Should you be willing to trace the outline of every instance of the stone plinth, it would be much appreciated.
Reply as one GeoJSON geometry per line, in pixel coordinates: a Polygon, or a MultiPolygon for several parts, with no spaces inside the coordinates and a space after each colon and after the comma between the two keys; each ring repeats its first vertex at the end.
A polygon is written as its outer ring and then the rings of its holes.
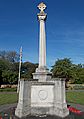
{"type": "Polygon", "coordinates": [[[68,116],[69,112],[67,108],[66,100],[65,89],[65,81],[62,79],[50,79],[52,80],[48,80],[45,82],[38,82],[38,80],[29,80],[31,81],[21,80],[20,82],[20,86],[19,99],[17,107],[15,112],[16,116],[21,117],[19,118],[29,115],[40,115],[44,114],[49,115],[55,115],[60,117],[64,117],[68,116]]]}

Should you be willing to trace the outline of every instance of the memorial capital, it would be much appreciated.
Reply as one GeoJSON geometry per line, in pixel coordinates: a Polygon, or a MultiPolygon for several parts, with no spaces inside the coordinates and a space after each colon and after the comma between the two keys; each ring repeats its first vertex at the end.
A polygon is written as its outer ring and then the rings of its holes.
{"type": "Polygon", "coordinates": [[[38,7],[40,11],[41,12],[37,14],[39,21],[42,20],[46,20],[46,18],[47,14],[43,11],[46,9],[46,6],[43,2],[41,3],[36,7],[38,7]]]}

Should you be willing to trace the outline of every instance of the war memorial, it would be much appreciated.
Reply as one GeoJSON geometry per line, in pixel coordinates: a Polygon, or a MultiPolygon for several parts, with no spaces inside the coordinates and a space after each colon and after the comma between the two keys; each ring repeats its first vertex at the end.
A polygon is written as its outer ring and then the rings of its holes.
{"type": "Polygon", "coordinates": [[[40,26],[39,39],[39,63],[38,67],[35,72],[35,73],[31,74],[33,75],[33,79],[25,80],[27,79],[22,79],[20,80],[20,84],[19,97],[17,107],[15,111],[15,115],[20,118],[25,117],[29,115],[52,115],[60,117],[65,117],[69,115],[69,110],[67,108],[66,98],[65,91],[65,79],[59,78],[52,78],[52,73],[50,72],[49,71],[46,65],[46,34],[45,23],[47,15],[44,11],[46,8],[46,6],[43,2],[38,5],[38,9],[41,11],[37,15],[40,26]]]}

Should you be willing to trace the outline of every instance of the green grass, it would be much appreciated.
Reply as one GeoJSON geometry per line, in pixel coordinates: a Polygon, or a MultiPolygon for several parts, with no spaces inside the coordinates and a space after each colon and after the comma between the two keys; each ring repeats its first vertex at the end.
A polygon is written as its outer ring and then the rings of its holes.
{"type": "MultiPolygon", "coordinates": [[[[78,104],[80,104],[84,105],[84,92],[67,92],[67,102],[78,104]]],[[[16,103],[18,98],[17,93],[0,93],[0,105],[9,104],[16,103]]]]}
{"type": "Polygon", "coordinates": [[[17,90],[17,88],[0,88],[0,92],[16,92],[17,90]]]}
{"type": "Polygon", "coordinates": [[[67,102],[78,104],[84,105],[84,92],[67,92],[66,98],[67,100],[67,102]]]}
{"type": "Polygon", "coordinates": [[[17,97],[18,97],[16,93],[10,94],[5,93],[1,93],[0,96],[0,105],[9,104],[16,103],[17,101],[17,97]]]}

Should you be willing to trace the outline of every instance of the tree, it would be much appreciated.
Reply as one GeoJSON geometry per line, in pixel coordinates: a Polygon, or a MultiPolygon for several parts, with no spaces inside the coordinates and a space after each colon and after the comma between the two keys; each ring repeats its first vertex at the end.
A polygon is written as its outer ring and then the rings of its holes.
{"type": "Polygon", "coordinates": [[[10,69],[11,63],[8,61],[4,59],[0,59],[0,70],[3,71],[1,70],[6,70],[10,69]]]}
{"type": "Polygon", "coordinates": [[[17,79],[18,75],[14,72],[12,72],[8,70],[9,71],[4,70],[2,73],[2,76],[4,84],[16,84],[18,81],[18,77],[17,79]]]}
{"type": "Polygon", "coordinates": [[[19,71],[19,62],[14,62],[16,63],[11,63],[11,67],[10,68],[12,69],[9,69],[13,72],[14,72],[18,73],[19,71]]]}
{"type": "Polygon", "coordinates": [[[73,78],[73,73],[72,69],[73,65],[70,59],[71,58],[66,58],[62,59],[58,59],[55,63],[55,64],[52,68],[51,70],[53,74],[53,77],[64,78],[66,78],[66,81],[68,81],[73,78]]]}
{"type": "Polygon", "coordinates": [[[19,60],[19,54],[15,51],[11,51],[7,52],[7,54],[6,59],[11,62],[14,63],[14,62],[18,62],[19,60]]]}
{"type": "Polygon", "coordinates": [[[29,62],[24,62],[23,64],[22,62],[21,74],[21,78],[28,78],[26,79],[32,78],[32,73],[34,73],[36,68],[37,68],[38,64],[34,64],[29,62]]]}
{"type": "Polygon", "coordinates": [[[18,62],[19,60],[19,54],[15,51],[0,51],[0,59],[4,60],[4,59],[9,61],[10,62],[15,63],[13,62],[18,62]]]}
{"type": "MultiPolygon", "coordinates": [[[[7,84],[12,84],[17,82],[18,78],[19,68],[19,64],[18,60],[15,60],[19,57],[17,55],[16,57],[16,52],[13,52],[12,51],[8,52],[2,53],[4,57],[5,58],[0,57],[0,84],[4,83],[7,84]],[[4,56],[5,53],[7,55],[4,56]]],[[[21,71],[21,78],[28,78],[26,79],[32,78],[32,73],[34,73],[36,68],[38,65],[33,63],[28,62],[24,62],[23,64],[22,62],[21,71]]]]}
{"type": "Polygon", "coordinates": [[[84,68],[82,64],[77,64],[79,65],[75,65],[74,69],[73,67],[74,76],[74,80],[71,82],[76,84],[80,84],[84,83],[84,68]]]}
{"type": "Polygon", "coordinates": [[[55,64],[52,68],[51,70],[53,74],[53,77],[66,78],[66,82],[70,80],[72,84],[73,83],[78,83],[76,84],[84,83],[84,65],[82,64],[77,64],[79,65],[75,64],[72,64],[71,60],[69,58],[66,58],[62,59],[58,59],[55,63],[55,64]]]}
{"type": "Polygon", "coordinates": [[[18,78],[18,74],[17,70],[14,69],[14,64],[10,62],[9,61],[4,59],[0,59],[0,84],[5,84],[3,83],[7,84],[11,84],[16,83],[18,78]]]}
{"type": "Polygon", "coordinates": [[[2,77],[2,71],[0,69],[0,86],[3,82],[2,77]]]}

